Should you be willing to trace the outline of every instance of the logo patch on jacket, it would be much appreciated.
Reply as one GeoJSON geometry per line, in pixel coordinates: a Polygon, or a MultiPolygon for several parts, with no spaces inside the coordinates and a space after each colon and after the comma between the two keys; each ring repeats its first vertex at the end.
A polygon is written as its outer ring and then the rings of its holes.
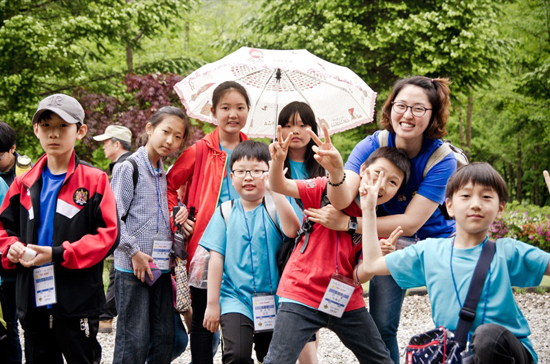
{"type": "Polygon", "coordinates": [[[88,201],[89,196],[89,192],[87,189],[83,188],[78,188],[75,192],[73,196],[73,199],[76,204],[80,206],[84,206],[88,201]]]}

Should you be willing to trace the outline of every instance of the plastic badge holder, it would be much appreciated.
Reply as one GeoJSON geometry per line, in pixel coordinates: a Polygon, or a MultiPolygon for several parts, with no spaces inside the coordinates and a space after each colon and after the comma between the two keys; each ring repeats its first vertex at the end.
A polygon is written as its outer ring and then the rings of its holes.
{"type": "Polygon", "coordinates": [[[150,286],[154,284],[161,275],[162,273],[158,267],[152,262],[149,262],[150,269],[153,276],[153,278],[151,281],[149,274],[146,273],[145,276],[145,282],[150,286]]]}

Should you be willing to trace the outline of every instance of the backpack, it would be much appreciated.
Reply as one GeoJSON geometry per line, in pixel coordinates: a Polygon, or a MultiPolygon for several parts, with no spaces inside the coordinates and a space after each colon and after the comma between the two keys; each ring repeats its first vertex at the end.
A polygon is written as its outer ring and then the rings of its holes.
{"type": "MultiPolygon", "coordinates": [[[[457,167],[460,167],[469,164],[468,158],[467,157],[463,150],[453,145],[450,141],[445,139],[440,140],[444,143],[433,152],[428,161],[423,172],[423,178],[425,178],[430,169],[436,165],[452,152],[457,160],[457,167]]],[[[383,129],[378,135],[378,139],[380,147],[388,146],[389,131],[383,129]]]]}
{"type": "MultiPolygon", "coordinates": [[[[469,163],[468,159],[463,150],[453,145],[449,140],[441,139],[443,143],[435,150],[429,158],[424,169],[423,174],[424,179],[431,168],[432,168],[445,158],[445,157],[451,153],[453,153],[457,161],[457,168],[468,164],[469,163]]],[[[388,146],[389,131],[383,129],[378,135],[378,139],[380,147],[388,146]]],[[[446,220],[450,220],[451,219],[447,211],[445,204],[440,204],[439,208],[446,220]]]]}

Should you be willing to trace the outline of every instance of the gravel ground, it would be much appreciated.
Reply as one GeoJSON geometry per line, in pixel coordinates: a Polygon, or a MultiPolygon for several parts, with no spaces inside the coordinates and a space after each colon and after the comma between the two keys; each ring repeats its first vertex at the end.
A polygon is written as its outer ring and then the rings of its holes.
{"type": "MultiPolygon", "coordinates": [[[[547,333],[548,327],[548,315],[550,311],[550,293],[541,294],[533,293],[516,294],[516,300],[530,325],[532,333],[530,337],[539,356],[539,364],[550,364],[550,337],[547,333]]],[[[412,335],[433,328],[433,323],[431,319],[431,307],[426,295],[408,295],[405,299],[402,311],[401,322],[398,335],[401,352],[405,347],[408,340],[412,335]]],[[[320,334],[318,356],[320,364],[329,364],[340,363],[345,364],[358,362],[353,355],[340,341],[334,333],[326,329],[321,329],[320,334]]],[[[98,337],[103,349],[103,363],[108,364],[112,362],[115,335],[114,331],[109,334],[99,334],[98,337]]],[[[181,364],[190,364],[190,356],[189,347],[174,363],[181,364]]],[[[214,359],[214,364],[221,363],[221,354],[219,349],[214,359]]]]}

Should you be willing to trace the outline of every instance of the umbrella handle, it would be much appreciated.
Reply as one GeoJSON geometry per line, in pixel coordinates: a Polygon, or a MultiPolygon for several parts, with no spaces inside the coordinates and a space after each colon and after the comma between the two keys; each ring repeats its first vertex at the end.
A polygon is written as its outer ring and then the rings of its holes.
{"type": "Polygon", "coordinates": [[[281,69],[277,67],[275,78],[276,76],[276,83],[277,87],[276,91],[275,108],[274,128],[272,141],[275,141],[277,134],[277,128],[278,122],[277,124],[278,110],[278,102],[280,85],[281,77],[281,69]]]}

